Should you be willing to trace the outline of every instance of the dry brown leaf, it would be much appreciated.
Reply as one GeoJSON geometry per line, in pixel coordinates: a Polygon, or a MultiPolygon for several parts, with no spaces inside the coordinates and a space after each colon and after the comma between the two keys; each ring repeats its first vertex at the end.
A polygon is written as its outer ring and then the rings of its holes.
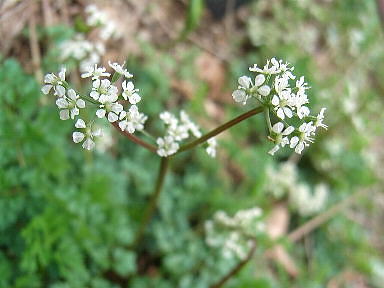
{"type": "Polygon", "coordinates": [[[209,87],[208,97],[212,99],[222,101],[220,102],[225,102],[225,98],[230,99],[223,94],[223,88],[225,83],[226,75],[226,70],[225,66],[222,61],[208,53],[202,53],[196,60],[196,70],[197,68],[199,78],[207,83],[209,87]]]}
{"type": "MultiPolygon", "coordinates": [[[[288,209],[286,203],[276,203],[273,208],[266,222],[267,225],[266,230],[268,235],[273,239],[277,239],[285,235],[287,232],[290,218],[288,209]]],[[[282,265],[287,272],[291,277],[297,277],[299,271],[296,265],[293,260],[283,246],[279,245],[266,252],[266,256],[282,265]]]]}

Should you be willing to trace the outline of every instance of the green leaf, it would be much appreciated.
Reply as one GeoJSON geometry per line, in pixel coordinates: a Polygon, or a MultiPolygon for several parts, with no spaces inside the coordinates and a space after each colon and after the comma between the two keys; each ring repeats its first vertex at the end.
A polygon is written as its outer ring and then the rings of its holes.
{"type": "Polygon", "coordinates": [[[204,1],[202,0],[190,0],[189,2],[186,21],[185,26],[180,38],[184,38],[198,26],[204,10],[204,1]]]}

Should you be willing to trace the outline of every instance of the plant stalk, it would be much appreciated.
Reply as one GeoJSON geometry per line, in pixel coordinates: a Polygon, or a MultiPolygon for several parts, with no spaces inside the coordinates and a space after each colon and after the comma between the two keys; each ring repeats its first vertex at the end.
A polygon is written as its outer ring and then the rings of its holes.
{"type": "Polygon", "coordinates": [[[253,242],[252,246],[245,259],[242,260],[235,266],[225,275],[217,282],[214,284],[209,287],[211,288],[219,288],[223,286],[226,282],[237,274],[252,258],[256,250],[256,244],[257,243],[253,242]]]}
{"type": "Polygon", "coordinates": [[[137,235],[133,244],[133,247],[135,247],[139,244],[143,237],[146,229],[150,222],[156,209],[157,204],[160,193],[161,193],[164,182],[168,167],[169,162],[169,158],[167,157],[161,157],[161,161],[160,163],[159,170],[155,186],[153,194],[151,196],[150,202],[146,210],[142,221],[137,233],[137,235]]]}
{"type": "Polygon", "coordinates": [[[157,147],[143,140],[136,136],[125,131],[122,131],[116,122],[112,123],[111,123],[118,131],[126,137],[133,142],[142,146],[152,152],[156,153],[157,149],[157,147]]]}
{"type": "Polygon", "coordinates": [[[233,126],[254,115],[258,114],[264,111],[264,107],[260,106],[249,111],[244,113],[237,117],[225,123],[211,131],[199,138],[191,142],[180,147],[180,148],[176,154],[190,149],[203,143],[209,139],[232,127],[233,126]]]}

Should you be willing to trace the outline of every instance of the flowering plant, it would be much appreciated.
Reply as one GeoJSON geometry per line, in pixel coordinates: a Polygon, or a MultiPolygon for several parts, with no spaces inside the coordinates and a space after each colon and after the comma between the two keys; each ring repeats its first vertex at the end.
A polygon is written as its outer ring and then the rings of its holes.
{"type": "MultiPolygon", "coordinates": [[[[50,73],[45,76],[42,92],[46,95],[50,93],[57,97],[56,104],[60,110],[60,119],[65,120],[74,119],[76,131],[72,133],[73,142],[82,144],[83,149],[92,150],[97,144],[97,139],[104,136],[102,130],[95,125],[97,119],[105,119],[128,139],[161,157],[161,162],[154,190],[140,226],[137,232],[133,247],[139,245],[156,208],[157,201],[161,192],[170,159],[175,155],[203,144],[205,145],[207,154],[212,157],[216,156],[217,143],[215,136],[256,114],[263,114],[269,133],[268,139],[275,145],[268,153],[274,155],[281,147],[289,146],[299,155],[313,140],[318,127],[328,128],[323,122],[325,108],[316,116],[310,115],[309,100],[306,92],[309,88],[302,75],[298,80],[293,73],[294,68],[290,64],[271,58],[262,69],[255,64],[248,69],[257,75],[253,78],[242,75],[238,80],[238,88],[231,94],[235,102],[251,105],[255,102],[261,104],[203,135],[199,127],[183,109],[178,116],[168,111],[161,112],[159,116],[165,127],[165,134],[155,137],[144,128],[148,117],[138,109],[143,97],[132,81],[133,75],[123,65],[109,62],[112,74],[104,67],[100,67],[96,64],[89,65],[80,77],[91,79],[92,87],[88,95],[81,95],[74,90],[66,80],[66,71],[64,67],[57,75],[50,73]],[[82,111],[93,109],[93,119],[83,120],[82,111]],[[152,141],[147,141],[135,135],[140,133],[152,141]],[[185,141],[192,138],[189,142],[185,141]]],[[[218,212],[212,221],[206,221],[207,245],[215,247],[221,247],[226,257],[236,256],[244,262],[255,249],[255,240],[265,232],[261,209],[257,207],[249,210],[240,211],[232,218],[223,212],[218,212]]],[[[316,207],[309,211],[305,210],[301,214],[310,214],[316,207]]],[[[303,199],[296,197],[296,204],[303,199]]]]}

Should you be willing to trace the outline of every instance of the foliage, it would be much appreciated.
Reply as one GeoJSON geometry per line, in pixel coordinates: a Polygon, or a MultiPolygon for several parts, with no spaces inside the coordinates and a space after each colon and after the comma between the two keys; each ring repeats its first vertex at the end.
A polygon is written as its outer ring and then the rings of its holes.
{"type": "MultiPolygon", "coordinates": [[[[256,117],[242,124],[220,139],[218,161],[207,158],[204,151],[198,150],[177,156],[166,179],[164,190],[160,197],[157,212],[138,251],[130,249],[153,187],[158,162],[156,157],[111,131],[115,144],[108,152],[87,153],[71,142],[72,124],[61,121],[52,99],[41,96],[39,83],[23,70],[18,60],[9,57],[0,64],[0,91],[2,103],[0,113],[0,233],[0,287],[96,287],[185,287],[204,288],[216,281],[237,263],[237,259],[226,259],[219,250],[206,246],[204,224],[219,209],[232,215],[239,210],[259,206],[268,214],[277,204],[266,188],[270,180],[267,174],[268,167],[277,167],[289,157],[288,153],[275,160],[266,154],[268,143],[254,131],[262,131],[264,124],[256,117]]],[[[272,6],[261,0],[249,5],[253,15],[247,20],[248,36],[236,40],[233,48],[244,54],[231,62],[229,79],[235,79],[249,63],[263,63],[264,59],[276,56],[286,58],[295,65],[301,74],[309,76],[313,97],[322,106],[329,106],[327,123],[330,127],[304,155],[297,166],[300,180],[312,185],[325,181],[330,187],[329,207],[359,189],[368,187],[377,181],[373,140],[382,130],[382,103],[378,96],[382,88],[378,80],[384,75],[383,68],[374,63],[382,63],[382,38],[373,0],[367,1],[289,1],[275,1],[272,6]],[[251,42],[252,49],[243,51],[237,45],[251,42]]],[[[324,287],[331,279],[347,270],[363,275],[371,287],[380,287],[384,257],[372,248],[365,229],[344,216],[337,216],[298,244],[281,243],[299,266],[300,274],[294,280],[279,263],[269,269],[263,253],[273,244],[268,241],[260,243],[253,261],[228,283],[228,287],[324,287]]],[[[148,43],[141,43],[142,55],[127,61],[143,97],[153,97],[143,109],[149,114],[159,113],[165,107],[173,108],[171,81],[164,71],[170,71],[176,78],[191,80],[196,88],[192,100],[179,99],[184,109],[196,115],[203,110],[207,90],[206,85],[196,74],[194,62],[201,52],[194,47],[177,59],[148,43]]],[[[40,34],[53,43],[71,35],[73,30],[56,27],[40,34]]],[[[53,44],[43,60],[46,71],[57,67],[55,56],[58,52],[53,44]]],[[[309,220],[291,209],[291,230],[309,220]]],[[[241,106],[223,107],[225,119],[240,114],[241,106]]],[[[201,11],[195,12],[189,29],[196,29],[201,11]]],[[[375,208],[364,200],[360,205],[366,213],[375,208]]],[[[192,1],[190,5],[201,5],[200,1],[192,1]]],[[[229,90],[236,88],[233,80],[229,90]]]]}

